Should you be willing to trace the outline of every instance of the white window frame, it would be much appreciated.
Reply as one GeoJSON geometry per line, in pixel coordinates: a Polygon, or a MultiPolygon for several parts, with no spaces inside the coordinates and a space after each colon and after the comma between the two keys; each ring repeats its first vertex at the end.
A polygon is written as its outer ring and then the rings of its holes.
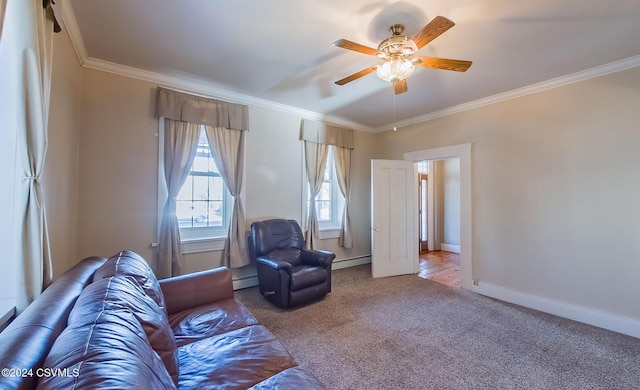
{"type": "MultiPolygon", "coordinates": [[[[228,217],[222,227],[207,227],[181,228],[180,231],[182,247],[182,254],[197,253],[223,250],[228,234],[229,226],[233,205],[233,198],[225,184],[225,213],[228,217]]],[[[157,134],[159,142],[158,159],[158,206],[157,216],[156,242],[152,245],[156,247],[160,233],[160,227],[163,215],[164,208],[168,194],[164,173],[164,117],[159,117],[158,132],[157,134]]],[[[244,202],[244,195],[240,195],[244,202]]]]}
{"type": "MultiPolygon", "coordinates": [[[[318,238],[323,239],[338,238],[340,235],[345,200],[340,190],[337,182],[337,178],[334,154],[334,150],[335,146],[329,146],[328,153],[332,156],[327,158],[332,163],[331,170],[332,174],[331,189],[331,211],[332,219],[329,221],[319,221],[318,225],[319,229],[318,238]]],[[[302,172],[302,214],[305,221],[308,219],[308,208],[311,203],[308,177],[303,163],[302,172]]],[[[304,145],[303,147],[303,162],[304,160],[304,145]]]]}

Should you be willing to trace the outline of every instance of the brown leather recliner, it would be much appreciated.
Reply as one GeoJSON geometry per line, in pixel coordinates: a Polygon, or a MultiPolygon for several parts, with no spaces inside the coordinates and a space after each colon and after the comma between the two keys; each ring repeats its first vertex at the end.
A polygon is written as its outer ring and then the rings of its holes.
{"type": "Polygon", "coordinates": [[[304,249],[305,241],[299,224],[295,220],[273,219],[259,222],[254,222],[251,226],[250,243],[251,253],[256,262],[260,293],[271,302],[283,308],[289,308],[321,298],[331,291],[331,266],[336,254],[326,251],[304,249]]]}

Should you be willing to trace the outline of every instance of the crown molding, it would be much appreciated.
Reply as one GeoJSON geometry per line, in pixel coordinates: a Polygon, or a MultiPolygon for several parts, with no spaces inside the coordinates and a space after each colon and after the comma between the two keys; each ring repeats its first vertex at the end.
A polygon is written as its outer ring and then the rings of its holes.
{"type": "Polygon", "coordinates": [[[396,122],[395,124],[389,124],[373,129],[373,132],[379,132],[388,131],[394,126],[399,128],[424,122],[438,118],[513,99],[567,85],[640,66],[640,55],[631,57],[574,73],[498,94],[476,100],[458,105],[449,107],[423,115],[396,122]]]}
{"type": "Polygon", "coordinates": [[[75,14],[69,1],[70,0],[62,0],[55,4],[54,7],[58,7],[62,18],[61,23],[64,28],[63,29],[69,37],[77,57],[79,61],[80,65],[84,65],[85,61],[87,60],[88,56],[80,31],[75,14]]]}

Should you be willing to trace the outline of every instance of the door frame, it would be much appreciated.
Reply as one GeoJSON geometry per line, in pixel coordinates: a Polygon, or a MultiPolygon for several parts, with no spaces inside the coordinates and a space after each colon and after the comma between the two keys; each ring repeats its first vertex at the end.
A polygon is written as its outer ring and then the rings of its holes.
{"type": "Polygon", "coordinates": [[[404,153],[404,159],[415,163],[426,160],[439,160],[458,157],[460,162],[460,238],[461,250],[460,254],[461,278],[461,287],[465,289],[471,289],[473,285],[472,220],[472,205],[473,201],[472,176],[472,157],[473,147],[472,143],[468,143],[404,153]]]}

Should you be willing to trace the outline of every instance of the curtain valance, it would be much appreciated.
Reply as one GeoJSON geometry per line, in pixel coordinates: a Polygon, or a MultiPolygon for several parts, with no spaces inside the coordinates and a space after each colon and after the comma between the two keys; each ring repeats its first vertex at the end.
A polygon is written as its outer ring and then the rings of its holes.
{"type": "Polygon", "coordinates": [[[163,117],[174,120],[207,125],[214,127],[221,127],[236,130],[248,130],[249,126],[248,119],[248,106],[221,101],[187,94],[163,88],[158,88],[156,107],[156,116],[163,117]]]}
{"type": "Polygon", "coordinates": [[[318,121],[304,119],[301,125],[300,140],[303,140],[326,145],[332,145],[343,148],[354,149],[354,131],[350,129],[344,128],[318,121]]]}

